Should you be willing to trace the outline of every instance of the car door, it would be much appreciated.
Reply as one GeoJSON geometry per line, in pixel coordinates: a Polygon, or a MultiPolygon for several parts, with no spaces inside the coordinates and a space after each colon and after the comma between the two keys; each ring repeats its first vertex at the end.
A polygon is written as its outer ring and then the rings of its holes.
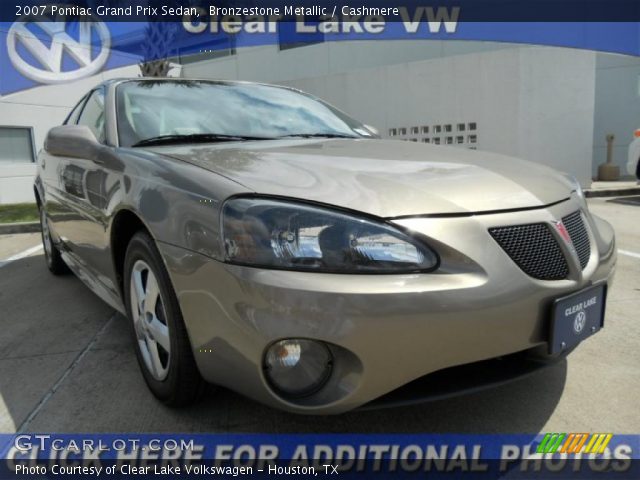
{"type": "MultiPolygon", "coordinates": [[[[55,239],[61,242],[63,248],[67,249],[66,235],[62,232],[66,232],[65,221],[72,219],[74,210],[70,208],[72,204],[67,202],[68,193],[65,188],[63,171],[68,164],[70,159],[48,153],[46,149],[42,149],[39,153],[38,159],[39,175],[44,191],[44,195],[43,199],[49,219],[50,228],[55,239]]],[[[78,118],[89,95],[88,93],[80,100],[67,117],[63,124],[68,125],[76,124],[78,118]]]]}
{"type": "MultiPolygon", "coordinates": [[[[86,268],[97,277],[102,279],[105,265],[105,252],[104,185],[107,173],[97,158],[69,158],[57,157],[57,164],[56,168],[58,191],[61,198],[61,211],[53,220],[56,231],[64,243],[67,250],[86,268]]],[[[75,123],[87,126],[94,134],[98,142],[102,144],[106,143],[105,126],[105,93],[103,88],[97,88],[90,93],[75,123]]]]}

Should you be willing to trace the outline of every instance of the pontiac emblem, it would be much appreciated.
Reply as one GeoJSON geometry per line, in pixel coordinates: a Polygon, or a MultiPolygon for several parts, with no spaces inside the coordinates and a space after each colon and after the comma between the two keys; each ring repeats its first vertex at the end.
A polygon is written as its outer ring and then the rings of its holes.
{"type": "Polygon", "coordinates": [[[573,250],[574,250],[574,246],[570,235],[568,231],[562,221],[555,221],[557,222],[553,222],[553,224],[556,230],[563,239],[568,246],[573,250]]]}

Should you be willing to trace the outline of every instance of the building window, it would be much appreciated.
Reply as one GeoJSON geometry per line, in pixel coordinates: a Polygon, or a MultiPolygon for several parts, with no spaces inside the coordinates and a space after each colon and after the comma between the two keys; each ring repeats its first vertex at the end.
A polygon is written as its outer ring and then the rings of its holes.
{"type": "Polygon", "coordinates": [[[442,132],[442,127],[439,125],[437,125],[433,127],[433,130],[435,134],[438,134],[442,132]]]}
{"type": "Polygon", "coordinates": [[[422,133],[425,134],[429,134],[429,126],[422,126],[422,133]]]}
{"type": "Polygon", "coordinates": [[[32,134],[32,129],[25,127],[8,127],[0,126],[0,164],[15,163],[30,163],[35,161],[32,134]]]}
{"type": "Polygon", "coordinates": [[[464,142],[464,136],[457,136],[456,139],[456,143],[459,144],[463,144],[464,142]]]}
{"type": "Polygon", "coordinates": [[[414,134],[419,134],[419,127],[415,126],[413,127],[411,127],[411,133],[414,134]]]}
{"type": "Polygon", "coordinates": [[[428,138],[424,138],[422,139],[423,143],[430,143],[430,139],[428,138]]]}
{"type": "Polygon", "coordinates": [[[449,124],[444,126],[444,129],[446,133],[451,133],[452,131],[452,125],[449,124]]]}
{"type": "Polygon", "coordinates": [[[393,128],[389,130],[389,136],[394,137],[392,136],[397,136],[397,129],[395,128],[393,128]]]}
{"type": "Polygon", "coordinates": [[[475,131],[477,128],[477,124],[474,122],[472,122],[468,124],[468,130],[475,131]]]}
{"type": "Polygon", "coordinates": [[[451,145],[449,144],[453,144],[453,137],[446,137],[446,144],[451,145]]]}
{"type": "Polygon", "coordinates": [[[407,129],[404,127],[403,127],[399,129],[399,134],[402,135],[406,135],[407,133],[407,129]]]}
{"type": "Polygon", "coordinates": [[[466,127],[465,123],[460,123],[457,125],[457,129],[460,133],[461,132],[465,131],[466,127]]]}
{"type": "Polygon", "coordinates": [[[468,143],[473,144],[477,143],[477,135],[469,135],[468,138],[468,143]]]}
{"type": "Polygon", "coordinates": [[[439,145],[441,143],[440,138],[434,138],[433,141],[434,144],[439,145]]]}

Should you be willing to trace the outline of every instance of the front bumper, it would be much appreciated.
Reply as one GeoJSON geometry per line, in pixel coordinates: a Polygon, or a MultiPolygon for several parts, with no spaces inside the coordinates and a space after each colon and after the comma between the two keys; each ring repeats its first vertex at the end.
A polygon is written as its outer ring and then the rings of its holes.
{"type": "Polygon", "coordinates": [[[431,274],[389,275],[345,275],[279,271],[229,265],[165,243],[160,245],[181,306],[199,369],[206,380],[232,389],[271,406],[305,414],[337,414],[363,405],[431,372],[546,346],[552,300],[597,282],[611,280],[616,262],[613,231],[607,223],[590,215],[585,215],[591,242],[591,256],[584,270],[574,265],[568,278],[560,281],[541,281],[528,276],[513,262],[488,233],[490,227],[553,221],[585,207],[580,199],[574,198],[546,209],[463,217],[402,219],[395,222],[426,236],[441,256],[441,269],[431,274]],[[317,393],[295,401],[282,398],[271,389],[264,376],[262,365],[265,349],[276,340],[294,337],[321,340],[329,344],[334,356],[334,370],[328,383],[317,393]]]}

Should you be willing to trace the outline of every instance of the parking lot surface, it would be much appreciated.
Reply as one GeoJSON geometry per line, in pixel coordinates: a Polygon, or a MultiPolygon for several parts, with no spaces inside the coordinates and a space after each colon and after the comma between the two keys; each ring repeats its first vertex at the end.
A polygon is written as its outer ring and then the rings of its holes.
{"type": "Polygon", "coordinates": [[[209,388],[198,405],[174,411],[157,402],[148,391],[137,366],[126,320],[105,304],[72,275],[54,277],[47,271],[39,244],[40,234],[10,235],[0,236],[0,431],[110,432],[259,432],[272,433],[295,432],[420,432],[501,433],[561,431],[640,433],[638,402],[640,395],[640,205],[614,203],[600,198],[589,200],[591,211],[609,220],[616,229],[619,254],[616,278],[609,294],[604,330],[586,341],[563,362],[514,383],[472,394],[410,407],[348,413],[337,417],[304,417],[271,409],[224,389],[209,388]]]}

